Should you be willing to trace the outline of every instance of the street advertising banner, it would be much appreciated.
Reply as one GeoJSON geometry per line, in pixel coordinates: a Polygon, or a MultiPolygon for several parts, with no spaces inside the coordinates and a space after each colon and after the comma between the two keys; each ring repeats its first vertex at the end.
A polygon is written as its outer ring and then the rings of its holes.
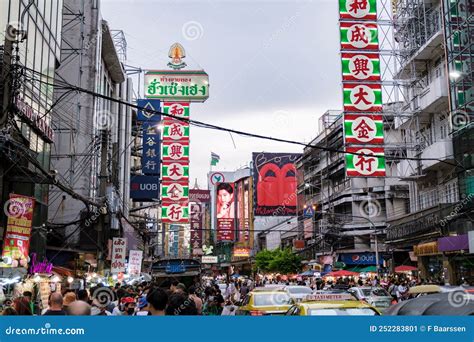
{"type": "Polygon", "coordinates": [[[160,184],[160,180],[159,176],[139,175],[131,175],[130,182],[130,198],[135,201],[145,202],[159,199],[160,184]]]}
{"type": "Polygon", "coordinates": [[[143,256],[143,251],[139,250],[131,250],[129,251],[128,270],[128,274],[132,276],[139,276],[141,273],[142,262],[143,256]]]}
{"type": "Polygon", "coordinates": [[[381,84],[363,83],[358,83],[354,84],[350,83],[343,83],[343,89],[344,111],[347,112],[382,112],[382,91],[381,84]]]}
{"type": "Polygon", "coordinates": [[[366,115],[344,114],[344,132],[346,144],[366,144],[379,145],[384,143],[383,119],[383,115],[366,115]]]}
{"type": "Polygon", "coordinates": [[[216,188],[216,205],[217,227],[217,241],[234,241],[235,237],[235,188],[234,183],[219,183],[216,188]]]}
{"type": "Polygon", "coordinates": [[[366,147],[346,147],[346,173],[348,177],[385,177],[386,174],[385,169],[385,165],[384,148],[366,147]]]}
{"type": "Polygon", "coordinates": [[[162,209],[162,222],[167,223],[189,223],[189,132],[189,122],[185,121],[189,118],[190,113],[189,108],[189,103],[183,102],[163,102],[163,109],[164,116],[163,123],[162,152],[162,169],[161,167],[162,181],[161,196],[163,204],[162,209]]]}
{"type": "Polygon", "coordinates": [[[125,264],[126,260],[127,242],[126,238],[112,238],[112,248],[111,269],[111,273],[114,274],[123,273],[126,271],[125,264]]]}
{"type": "Polygon", "coordinates": [[[255,216],[295,216],[297,208],[297,183],[295,162],[302,154],[290,153],[263,153],[253,153],[253,165],[255,196],[256,200],[254,206],[255,216]]]}
{"type": "Polygon", "coordinates": [[[343,81],[381,81],[380,64],[380,58],[378,53],[364,53],[359,52],[355,53],[341,53],[342,72],[342,76],[343,81]]]}
{"type": "Polygon", "coordinates": [[[189,194],[189,199],[191,202],[204,203],[210,203],[211,201],[211,195],[210,190],[192,189],[190,189],[189,194]]]}
{"type": "Polygon", "coordinates": [[[369,20],[377,20],[377,0],[339,0],[339,4],[340,18],[343,19],[369,20]]]}
{"type": "Polygon", "coordinates": [[[8,202],[4,206],[7,216],[7,225],[4,240],[2,257],[5,262],[0,265],[3,267],[22,267],[27,268],[28,264],[30,240],[32,225],[35,202],[35,199],[30,197],[10,193],[8,202]]]}
{"type": "Polygon", "coordinates": [[[353,50],[374,51],[378,51],[379,47],[378,28],[376,23],[360,22],[340,22],[340,28],[341,50],[353,50]]]}
{"type": "Polygon", "coordinates": [[[142,109],[138,109],[137,114],[137,121],[159,123],[161,120],[161,116],[159,113],[161,109],[161,103],[159,99],[137,99],[137,106],[142,109]]]}
{"type": "Polygon", "coordinates": [[[190,241],[190,246],[192,254],[197,255],[202,254],[202,248],[203,236],[202,232],[203,226],[203,208],[200,203],[196,203],[190,202],[190,223],[191,227],[190,234],[191,234],[190,241]]]}
{"type": "Polygon", "coordinates": [[[209,96],[209,77],[207,73],[202,70],[175,70],[171,71],[167,70],[151,70],[146,72],[144,76],[145,94],[145,98],[155,98],[164,100],[194,102],[204,102],[209,96]]]}
{"type": "Polygon", "coordinates": [[[161,157],[160,152],[161,148],[159,131],[157,123],[147,122],[142,124],[143,130],[143,144],[141,164],[143,174],[150,175],[160,175],[160,167],[161,157]]]}
{"type": "Polygon", "coordinates": [[[237,182],[236,181],[237,202],[237,217],[236,222],[238,229],[238,242],[247,245],[249,244],[250,234],[250,208],[249,195],[250,197],[249,186],[250,178],[245,178],[247,179],[242,179],[237,182]]]}
{"type": "Polygon", "coordinates": [[[181,226],[173,224],[169,226],[168,235],[169,233],[168,242],[168,252],[171,257],[178,257],[179,253],[179,236],[180,228],[181,226]]]}

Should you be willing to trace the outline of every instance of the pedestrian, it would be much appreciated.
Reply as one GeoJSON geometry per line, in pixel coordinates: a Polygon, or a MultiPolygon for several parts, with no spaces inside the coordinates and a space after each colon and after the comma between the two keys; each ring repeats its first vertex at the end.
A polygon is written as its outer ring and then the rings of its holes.
{"type": "Polygon", "coordinates": [[[33,300],[33,295],[31,291],[24,291],[23,293],[23,297],[27,298],[31,309],[32,314],[33,314],[37,313],[38,309],[37,311],[38,307],[35,304],[33,300]]]}
{"type": "Polygon", "coordinates": [[[150,314],[147,308],[148,307],[148,303],[146,299],[146,296],[143,296],[139,298],[137,306],[138,310],[135,315],[138,316],[145,316],[150,315],[150,314]]]}
{"type": "Polygon", "coordinates": [[[43,314],[43,316],[56,315],[62,316],[67,315],[66,311],[63,308],[63,297],[60,292],[55,292],[50,294],[48,302],[48,308],[43,314]]]}
{"type": "Polygon", "coordinates": [[[82,289],[77,292],[77,300],[86,302],[86,303],[90,304],[90,300],[89,295],[87,290],[83,289],[82,289]]]}
{"type": "Polygon", "coordinates": [[[194,302],[195,303],[198,314],[199,315],[201,315],[202,314],[203,302],[201,298],[196,294],[196,291],[194,286],[191,286],[189,289],[189,298],[191,298],[194,302]]]}
{"type": "Polygon", "coordinates": [[[133,316],[135,312],[136,304],[134,298],[130,297],[124,297],[121,302],[124,306],[122,311],[122,315],[129,316],[133,316]]]}
{"type": "Polygon", "coordinates": [[[64,295],[63,304],[63,308],[67,313],[67,309],[69,305],[73,302],[77,300],[76,295],[74,292],[68,292],[64,295]]]}
{"type": "Polygon", "coordinates": [[[188,294],[181,292],[175,292],[169,297],[169,301],[164,314],[174,316],[179,315],[197,315],[197,311],[196,306],[193,300],[189,298],[188,294]]]}
{"type": "Polygon", "coordinates": [[[91,306],[86,302],[82,300],[76,300],[68,305],[67,310],[67,314],[71,316],[90,316],[91,314],[91,306]]]}
{"type": "Polygon", "coordinates": [[[165,315],[165,311],[168,301],[168,296],[166,292],[162,288],[157,287],[151,288],[148,292],[146,299],[148,303],[148,310],[152,316],[160,316],[165,315]]]}
{"type": "Polygon", "coordinates": [[[19,297],[14,300],[13,305],[13,306],[18,315],[25,316],[23,315],[29,316],[33,315],[30,304],[28,298],[24,297],[19,297]]]}
{"type": "Polygon", "coordinates": [[[2,312],[2,316],[11,316],[18,315],[17,311],[12,307],[10,306],[6,307],[5,307],[2,312]]]}

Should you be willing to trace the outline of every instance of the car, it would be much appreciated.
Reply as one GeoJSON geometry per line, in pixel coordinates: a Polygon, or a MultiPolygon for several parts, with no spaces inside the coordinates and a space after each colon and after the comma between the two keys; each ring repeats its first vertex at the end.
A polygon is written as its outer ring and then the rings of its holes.
{"type": "Polygon", "coordinates": [[[304,298],[308,295],[312,294],[313,290],[309,287],[308,286],[294,285],[288,285],[290,286],[285,286],[284,288],[289,294],[291,298],[297,302],[301,301],[304,298]]]}
{"type": "Polygon", "coordinates": [[[402,301],[392,306],[385,311],[383,315],[415,316],[427,315],[428,316],[438,315],[447,316],[470,316],[474,315],[474,302],[472,299],[472,291],[467,291],[458,287],[458,290],[424,295],[419,297],[402,301]]]}
{"type": "Polygon", "coordinates": [[[268,289],[264,288],[257,288],[253,290],[242,300],[241,304],[237,310],[235,315],[265,316],[263,315],[284,315],[295,302],[290,296],[286,290],[282,289],[268,289]]]}
{"type": "Polygon", "coordinates": [[[287,311],[286,315],[291,316],[377,316],[381,314],[377,309],[365,302],[357,301],[350,293],[320,293],[318,294],[309,296],[300,302],[295,304],[287,311]]]}
{"type": "Polygon", "coordinates": [[[375,307],[381,310],[388,308],[391,304],[395,304],[397,302],[393,298],[385,289],[381,287],[362,286],[360,287],[353,287],[348,290],[348,292],[353,294],[358,300],[362,300],[375,307]]]}
{"type": "Polygon", "coordinates": [[[427,295],[431,294],[440,293],[447,293],[456,291],[461,290],[465,291],[469,293],[474,293],[474,287],[470,286],[444,286],[433,284],[427,284],[425,285],[419,285],[411,287],[408,291],[408,298],[416,298],[427,295]]]}

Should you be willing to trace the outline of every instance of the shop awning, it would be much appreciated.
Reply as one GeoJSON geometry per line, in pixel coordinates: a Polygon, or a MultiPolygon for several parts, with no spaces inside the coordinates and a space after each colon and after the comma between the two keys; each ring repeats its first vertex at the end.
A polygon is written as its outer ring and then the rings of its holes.
{"type": "Polygon", "coordinates": [[[403,265],[395,267],[395,271],[396,273],[403,272],[407,272],[416,271],[418,270],[417,267],[405,265],[403,265]]]}
{"type": "Polygon", "coordinates": [[[65,267],[57,266],[53,266],[52,272],[57,274],[58,275],[65,277],[73,276],[74,275],[73,271],[65,267]]]}

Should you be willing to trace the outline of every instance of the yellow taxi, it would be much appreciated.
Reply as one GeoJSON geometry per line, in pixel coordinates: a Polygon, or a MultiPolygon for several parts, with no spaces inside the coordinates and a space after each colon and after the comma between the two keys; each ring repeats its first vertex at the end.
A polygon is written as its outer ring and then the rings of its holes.
{"type": "Polygon", "coordinates": [[[262,288],[257,288],[250,292],[243,300],[236,312],[236,315],[265,316],[263,315],[284,315],[295,302],[284,288],[272,288],[260,287],[262,288]]]}
{"type": "Polygon", "coordinates": [[[350,294],[348,293],[319,293],[308,296],[300,302],[294,305],[287,311],[286,315],[303,316],[373,316],[380,315],[380,312],[375,308],[365,302],[359,301],[350,294]]]}

